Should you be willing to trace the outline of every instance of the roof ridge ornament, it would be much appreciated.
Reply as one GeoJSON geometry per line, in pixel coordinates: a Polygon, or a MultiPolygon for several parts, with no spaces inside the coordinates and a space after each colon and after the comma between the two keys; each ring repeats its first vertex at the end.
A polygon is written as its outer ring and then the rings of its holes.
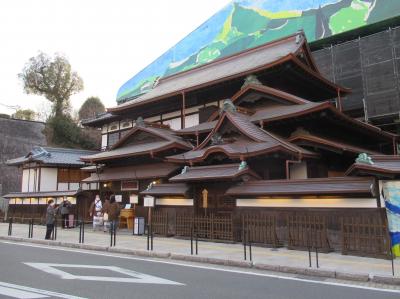
{"type": "Polygon", "coordinates": [[[231,99],[226,99],[225,101],[224,99],[222,110],[224,112],[236,112],[237,110],[236,106],[233,103],[231,99]]]}
{"type": "Polygon", "coordinates": [[[357,162],[355,163],[360,163],[372,165],[375,163],[373,162],[371,157],[366,153],[360,153],[358,157],[357,157],[355,161],[357,162]]]}
{"type": "Polygon", "coordinates": [[[143,118],[140,116],[136,119],[135,124],[136,122],[136,126],[143,127],[145,127],[145,123],[143,118]]]}
{"type": "Polygon", "coordinates": [[[218,145],[223,143],[222,137],[219,133],[215,133],[211,138],[211,145],[218,145]]]}
{"type": "Polygon", "coordinates": [[[188,172],[189,170],[189,166],[184,166],[181,171],[181,174],[184,174],[188,172]]]}
{"type": "Polygon", "coordinates": [[[241,89],[243,89],[249,85],[263,85],[258,79],[256,75],[252,74],[251,74],[247,76],[246,77],[242,86],[241,89]]]}
{"type": "Polygon", "coordinates": [[[243,160],[239,165],[238,170],[241,171],[248,167],[248,166],[247,162],[243,160]]]}

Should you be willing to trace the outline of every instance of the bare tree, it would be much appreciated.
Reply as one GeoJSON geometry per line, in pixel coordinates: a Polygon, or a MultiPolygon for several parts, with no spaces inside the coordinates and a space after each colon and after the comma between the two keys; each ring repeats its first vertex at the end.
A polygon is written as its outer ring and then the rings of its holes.
{"type": "Polygon", "coordinates": [[[30,58],[28,63],[24,66],[23,70],[18,76],[23,82],[25,92],[29,94],[35,94],[45,96],[49,101],[53,103],[53,111],[56,117],[60,116],[69,112],[70,104],[69,102],[70,96],[83,90],[83,81],[76,72],[72,72],[70,63],[63,55],[55,54],[53,58],[44,53],[40,53],[35,57],[30,58]]]}

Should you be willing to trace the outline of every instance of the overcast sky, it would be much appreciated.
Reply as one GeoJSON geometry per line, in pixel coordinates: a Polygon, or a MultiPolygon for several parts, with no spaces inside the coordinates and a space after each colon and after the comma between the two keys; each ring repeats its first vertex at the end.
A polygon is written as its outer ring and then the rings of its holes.
{"type": "Polygon", "coordinates": [[[118,88],[135,74],[192,31],[230,1],[226,0],[141,0],[66,0],[0,0],[0,113],[13,113],[13,109],[8,109],[3,105],[11,105],[40,111],[48,102],[42,97],[24,94],[21,82],[17,76],[30,57],[36,56],[40,50],[48,54],[61,53],[67,56],[73,68],[83,79],[85,87],[83,92],[73,96],[71,100],[74,109],[78,109],[85,99],[90,96],[99,96],[107,108],[115,105],[118,88]]]}

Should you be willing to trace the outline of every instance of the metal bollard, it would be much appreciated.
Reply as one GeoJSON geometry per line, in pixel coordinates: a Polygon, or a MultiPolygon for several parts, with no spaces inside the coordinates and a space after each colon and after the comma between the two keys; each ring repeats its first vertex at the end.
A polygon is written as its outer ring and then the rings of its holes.
{"type": "Polygon", "coordinates": [[[153,228],[151,223],[150,225],[150,233],[151,231],[150,238],[151,243],[150,241],[151,247],[150,246],[151,250],[152,252],[153,250],[153,228]]]}
{"type": "Polygon", "coordinates": [[[57,240],[57,220],[59,219],[55,218],[55,219],[52,235],[52,240],[57,240]]]}
{"type": "Polygon", "coordinates": [[[316,265],[318,269],[319,267],[319,263],[318,252],[318,248],[319,247],[315,246],[316,258],[316,265]]]}
{"type": "Polygon", "coordinates": [[[28,238],[33,238],[33,224],[34,220],[32,219],[30,219],[29,221],[28,228],[29,226],[28,233],[28,238]]]}
{"type": "Polygon", "coordinates": [[[195,254],[198,255],[198,234],[196,229],[195,238],[195,254]]]}
{"type": "Polygon", "coordinates": [[[113,236],[114,236],[113,240],[114,238],[113,243],[114,248],[116,245],[116,232],[117,230],[116,223],[114,220],[113,231],[113,236]]]}
{"type": "Polygon", "coordinates": [[[244,260],[247,260],[246,244],[246,232],[243,228],[243,235],[242,240],[243,238],[244,253],[244,260]]]}
{"type": "Polygon", "coordinates": [[[8,236],[11,236],[12,235],[12,231],[13,219],[11,216],[9,219],[9,220],[8,236]]]}
{"type": "Polygon", "coordinates": [[[147,249],[149,252],[150,248],[150,235],[149,230],[149,226],[147,223],[147,249]]]}
{"type": "Polygon", "coordinates": [[[82,244],[84,244],[85,236],[85,222],[83,219],[81,224],[82,226],[82,234],[81,238],[82,240],[82,244]]]}
{"type": "Polygon", "coordinates": [[[392,274],[393,278],[395,275],[394,260],[393,248],[391,243],[390,242],[390,246],[391,260],[392,274]]]}
{"type": "Polygon", "coordinates": [[[79,243],[82,243],[82,221],[79,221],[79,243]]]}
{"type": "Polygon", "coordinates": [[[114,221],[113,220],[110,224],[110,247],[116,246],[116,222],[114,221]]]}
{"type": "Polygon", "coordinates": [[[251,262],[252,260],[252,245],[250,239],[248,243],[249,245],[249,256],[251,262]]]}
{"type": "Polygon", "coordinates": [[[308,247],[309,261],[309,267],[312,267],[311,254],[311,250],[309,245],[308,247]]]}
{"type": "Polygon", "coordinates": [[[193,255],[193,227],[192,225],[191,230],[190,240],[191,242],[191,255],[193,255]]]}

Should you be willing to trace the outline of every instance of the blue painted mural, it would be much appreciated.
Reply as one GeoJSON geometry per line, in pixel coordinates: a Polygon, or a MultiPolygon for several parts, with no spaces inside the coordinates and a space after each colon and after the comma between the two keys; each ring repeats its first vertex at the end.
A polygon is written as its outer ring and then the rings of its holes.
{"type": "Polygon", "coordinates": [[[265,43],[296,32],[300,29],[304,30],[308,41],[314,41],[400,15],[400,0],[279,0],[237,0],[231,2],[173,47],[123,85],[118,91],[117,100],[119,104],[143,94],[152,88],[154,83],[158,78],[178,73],[212,61],[265,43]]]}
{"type": "Polygon", "coordinates": [[[392,250],[395,256],[400,257],[400,181],[388,181],[383,183],[383,192],[385,200],[385,204],[387,213],[388,222],[392,243],[392,250]]]}

